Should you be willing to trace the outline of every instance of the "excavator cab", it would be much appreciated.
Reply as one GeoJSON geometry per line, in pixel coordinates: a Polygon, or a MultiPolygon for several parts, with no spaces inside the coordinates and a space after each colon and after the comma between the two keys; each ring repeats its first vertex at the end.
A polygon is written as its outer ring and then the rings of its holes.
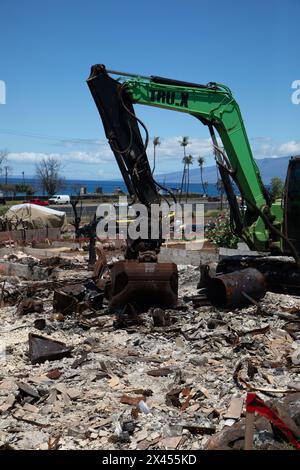
{"type": "MultiPolygon", "coordinates": [[[[300,254],[300,226],[299,222],[300,218],[300,156],[290,158],[285,185],[285,192],[283,201],[284,207],[284,234],[293,244],[298,252],[300,254]]],[[[288,246],[286,246],[286,251],[289,251],[288,246]]]]}

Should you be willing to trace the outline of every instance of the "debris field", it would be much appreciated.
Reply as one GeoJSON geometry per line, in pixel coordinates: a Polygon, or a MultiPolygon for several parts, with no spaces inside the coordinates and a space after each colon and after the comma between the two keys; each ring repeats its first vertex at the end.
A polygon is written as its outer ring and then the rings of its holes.
{"type": "MultiPolygon", "coordinates": [[[[243,449],[245,428],[245,399],[248,391],[255,391],[283,420],[296,437],[300,439],[300,297],[267,292],[259,305],[248,305],[234,309],[212,306],[206,297],[196,292],[200,268],[187,265],[179,266],[179,299],[177,307],[172,309],[152,308],[138,315],[133,307],[112,312],[92,279],[84,252],[63,251],[46,257],[23,253],[21,249],[3,257],[11,272],[1,270],[0,287],[1,310],[0,317],[0,449],[243,449]],[[36,274],[30,279],[26,279],[20,266],[36,274]]],[[[254,449],[293,449],[291,445],[276,433],[267,418],[255,416],[254,449]]],[[[122,255],[111,250],[106,253],[110,262],[122,255]]]]}

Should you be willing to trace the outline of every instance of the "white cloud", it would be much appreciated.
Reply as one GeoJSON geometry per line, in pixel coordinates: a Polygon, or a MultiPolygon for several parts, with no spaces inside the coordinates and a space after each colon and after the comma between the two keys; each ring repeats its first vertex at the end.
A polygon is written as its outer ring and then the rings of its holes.
{"type": "Polygon", "coordinates": [[[300,154],[300,141],[290,141],[288,142],[283,144],[279,146],[278,150],[280,155],[291,155],[300,154]]]}
{"type": "Polygon", "coordinates": [[[9,153],[8,157],[11,162],[20,163],[37,163],[46,157],[50,156],[56,158],[64,164],[68,164],[77,163],[85,165],[86,164],[97,164],[106,163],[111,161],[112,156],[109,148],[105,149],[101,151],[93,152],[79,151],[75,151],[67,153],[50,153],[28,152],[15,152],[9,153]]]}
{"type": "MultiPolygon", "coordinates": [[[[183,152],[183,148],[181,147],[179,142],[182,140],[182,136],[177,136],[164,139],[161,139],[161,144],[157,152],[160,159],[174,159],[175,157],[181,159],[183,152]]],[[[210,138],[205,139],[189,138],[189,144],[186,148],[186,153],[187,155],[191,154],[196,157],[200,155],[206,157],[212,156],[213,152],[212,144],[210,138]]],[[[150,143],[149,148],[150,152],[153,147],[150,143]]]]}
{"type": "MultiPolygon", "coordinates": [[[[21,165],[28,165],[27,171],[34,174],[34,168],[35,164],[45,157],[50,156],[54,157],[61,161],[65,175],[71,178],[96,178],[100,176],[104,179],[107,178],[119,178],[121,177],[113,154],[107,142],[103,140],[97,140],[87,139],[86,145],[84,145],[84,139],[78,139],[78,143],[77,150],[70,150],[74,145],[70,146],[68,151],[66,146],[66,151],[45,153],[46,152],[13,152],[9,154],[9,160],[14,167],[14,173],[19,175],[21,165]]],[[[157,149],[157,173],[163,173],[180,170],[182,166],[183,149],[180,145],[181,136],[172,136],[174,137],[161,138],[161,144],[157,149]]],[[[257,137],[251,139],[251,145],[255,158],[290,156],[300,154],[300,141],[294,140],[278,144],[274,143],[270,137],[257,137]]],[[[189,144],[186,148],[186,155],[192,154],[195,159],[200,155],[206,158],[206,165],[210,166],[214,164],[213,157],[213,150],[210,138],[201,139],[197,138],[189,138],[189,144]]],[[[150,140],[147,152],[151,166],[152,165],[153,153],[153,149],[152,138],[150,140]]]]}
{"type": "Polygon", "coordinates": [[[284,156],[294,156],[300,153],[300,141],[290,141],[283,143],[278,144],[274,143],[270,137],[259,137],[250,139],[253,152],[256,159],[268,157],[272,158],[276,158],[284,156]]]}
{"type": "MultiPolygon", "coordinates": [[[[87,150],[81,150],[66,152],[52,152],[48,153],[36,152],[10,152],[9,157],[10,161],[18,163],[38,163],[43,157],[51,156],[58,159],[64,163],[91,164],[95,164],[108,163],[115,160],[113,154],[109,146],[106,141],[97,141],[97,149],[95,151],[87,150]]],[[[175,159],[181,164],[181,159],[183,154],[183,150],[179,143],[182,137],[178,136],[164,139],[161,139],[161,144],[157,150],[157,156],[160,161],[171,161],[175,159]]],[[[208,157],[212,155],[212,145],[210,139],[199,139],[191,138],[189,140],[189,144],[186,148],[186,153],[194,155],[195,157],[199,155],[208,157]]],[[[147,151],[150,161],[153,154],[153,145],[150,140],[147,151]]]]}

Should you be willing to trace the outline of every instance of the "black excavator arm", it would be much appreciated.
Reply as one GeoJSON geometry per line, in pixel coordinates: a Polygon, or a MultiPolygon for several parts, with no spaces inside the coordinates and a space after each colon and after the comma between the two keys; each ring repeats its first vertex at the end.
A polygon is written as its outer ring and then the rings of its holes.
{"type": "Polygon", "coordinates": [[[100,65],[96,65],[91,68],[91,74],[87,81],[88,85],[93,97],[102,120],[106,136],[113,152],[130,195],[136,197],[140,202],[148,207],[153,203],[160,203],[160,198],[156,184],[153,178],[146,152],[147,142],[144,144],[138,125],[139,120],[135,114],[131,98],[122,84],[112,78],[108,75],[104,66],[100,65]]]}
{"type": "MultiPolygon", "coordinates": [[[[131,98],[123,85],[109,76],[106,71],[104,66],[98,65],[92,67],[90,76],[87,82],[102,120],[106,135],[119,167],[129,193],[137,202],[144,204],[148,211],[148,223],[151,224],[149,215],[152,204],[160,204],[161,198],[157,188],[157,184],[153,178],[146,152],[148,136],[144,145],[139,129],[138,122],[143,125],[136,116],[133,107],[131,98]]],[[[126,309],[129,304],[139,310],[155,305],[166,307],[171,307],[177,304],[178,284],[178,277],[177,266],[173,263],[157,263],[157,255],[163,240],[161,236],[157,239],[144,239],[140,238],[135,240],[127,239],[127,248],[125,254],[125,261],[120,261],[114,264],[110,271],[110,307],[114,309],[122,306],[126,309]]]]}

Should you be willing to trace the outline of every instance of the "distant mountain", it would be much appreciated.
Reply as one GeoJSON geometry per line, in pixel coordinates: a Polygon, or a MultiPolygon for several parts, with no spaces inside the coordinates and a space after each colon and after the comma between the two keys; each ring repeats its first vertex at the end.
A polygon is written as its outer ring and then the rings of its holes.
{"type": "MultiPolygon", "coordinates": [[[[263,180],[265,184],[269,184],[271,180],[275,175],[285,180],[287,170],[288,162],[291,157],[280,157],[278,158],[268,158],[260,159],[256,160],[263,180]]],[[[216,183],[217,179],[217,173],[216,166],[210,166],[206,168],[204,164],[203,173],[203,181],[207,181],[209,183],[216,183]]],[[[162,175],[157,176],[157,180],[158,179],[162,181],[164,180],[169,183],[172,182],[180,183],[182,176],[182,171],[178,171],[162,175]]],[[[196,168],[190,168],[190,183],[200,183],[200,170],[198,164],[196,168]]]]}
{"type": "Polygon", "coordinates": [[[289,156],[287,157],[271,158],[267,158],[256,160],[263,180],[268,185],[273,177],[277,176],[285,180],[287,171],[288,163],[291,157],[289,156]]]}

